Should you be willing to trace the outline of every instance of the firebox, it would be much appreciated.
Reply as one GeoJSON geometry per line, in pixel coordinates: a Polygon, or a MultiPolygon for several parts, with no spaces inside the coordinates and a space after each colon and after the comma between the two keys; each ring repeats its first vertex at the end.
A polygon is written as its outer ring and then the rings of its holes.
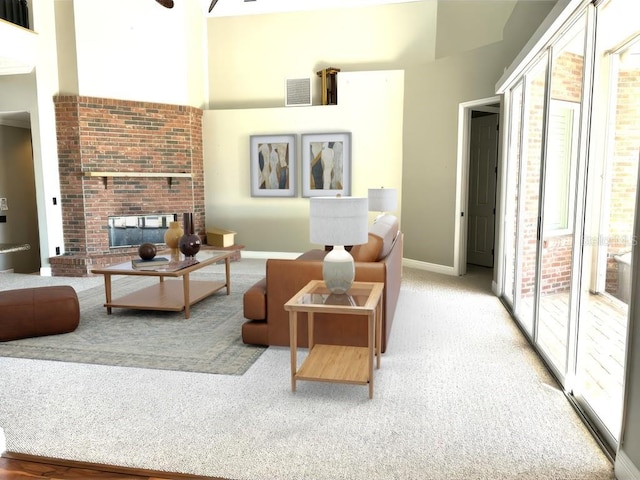
{"type": "Polygon", "coordinates": [[[160,244],[164,244],[164,235],[169,227],[170,222],[177,220],[177,214],[154,214],[150,215],[116,216],[108,216],[109,248],[114,248],[138,246],[144,243],[160,244]]]}

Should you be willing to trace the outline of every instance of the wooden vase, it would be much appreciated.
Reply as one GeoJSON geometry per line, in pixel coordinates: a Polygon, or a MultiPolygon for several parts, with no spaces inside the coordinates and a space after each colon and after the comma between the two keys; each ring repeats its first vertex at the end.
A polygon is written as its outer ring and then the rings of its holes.
{"type": "Polygon", "coordinates": [[[184,234],[184,232],[178,221],[173,221],[169,223],[169,227],[165,233],[164,238],[165,243],[171,250],[171,254],[172,258],[178,258],[180,250],[179,249],[179,242],[181,238],[184,234]]]}

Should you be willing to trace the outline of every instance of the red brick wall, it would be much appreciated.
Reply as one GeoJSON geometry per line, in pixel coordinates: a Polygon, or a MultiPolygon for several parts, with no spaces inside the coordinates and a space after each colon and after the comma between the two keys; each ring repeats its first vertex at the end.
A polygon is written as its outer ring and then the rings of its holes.
{"type": "Polygon", "coordinates": [[[638,175],[638,168],[640,137],[640,68],[626,68],[622,65],[618,75],[617,92],[617,102],[615,114],[615,135],[613,147],[613,157],[609,160],[610,190],[610,202],[609,233],[603,240],[607,243],[608,253],[606,291],[616,294],[618,286],[618,265],[613,256],[630,251],[634,242],[633,230],[636,196],[636,186],[638,175]]]}
{"type": "Polygon", "coordinates": [[[92,267],[130,257],[137,249],[109,249],[107,222],[108,216],[193,212],[196,232],[205,233],[204,176],[202,142],[202,110],[192,107],[76,96],[59,96],[54,98],[56,113],[61,194],[65,255],[50,258],[54,275],[86,275],[92,267]],[[192,178],[172,178],[169,185],[168,177],[105,177],[86,177],[85,172],[190,173],[192,178]]]}
{"type": "MultiPolygon", "coordinates": [[[[533,296],[535,284],[537,233],[537,221],[539,213],[540,164],[542,145],[542,129],[544,80],[537,79],[530,85],[530,109],[528,113],[529,136],[526,169],[526,178],[523,195],[525,229],[522,233],[523,242],[520,257],[523,273],[521,291],[523,297],[533,296]]],[[[547,294],[568,291],[570,286],[571,274],[572,235],[544,235],[540,292],[547,294]]],[[[551,99],[568,101],[577,103],[581,102],[583,61],[582,56],[569,52],[562,52],[554,61],[551,83],[551,99]]],[[[548,157],[548,162],[554,161],[548,157]]]]}

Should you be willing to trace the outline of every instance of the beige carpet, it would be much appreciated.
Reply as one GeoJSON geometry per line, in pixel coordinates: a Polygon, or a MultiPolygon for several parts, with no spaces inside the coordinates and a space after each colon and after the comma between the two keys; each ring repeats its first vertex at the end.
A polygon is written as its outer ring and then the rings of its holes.
{"type": "Polygon", "coordinates": [[[0,426],[4,427],[9,451],[103,463],[224,477],[229,479],[328,480],[387,480],[391,479],[476,480],[613,480],[613,467],[553,382],[496,297],[490,294],[490,277],[477,271],[463,277],[449,277],[405,268],[401,295],[388,348],[375,375],[375,396],[369,401],[367,387],[301,381],[295,394],[290,391],[289,349],[269,347],[243,375],[232,376],[6,358],[0,358],[0,426]]]}

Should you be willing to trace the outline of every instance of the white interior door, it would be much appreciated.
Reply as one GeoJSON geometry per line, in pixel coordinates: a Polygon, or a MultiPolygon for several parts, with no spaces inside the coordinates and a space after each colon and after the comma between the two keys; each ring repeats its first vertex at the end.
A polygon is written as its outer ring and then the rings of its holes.
{"type": "Polygon", "coordinates": [[[498,149],[498,114],[489,114],[472,118],[471,124],[470,145],[468,224],[467,263],[488,267],[493,267],[494,261],[495,201],[496,189],[496,173],[498,149]]]}

